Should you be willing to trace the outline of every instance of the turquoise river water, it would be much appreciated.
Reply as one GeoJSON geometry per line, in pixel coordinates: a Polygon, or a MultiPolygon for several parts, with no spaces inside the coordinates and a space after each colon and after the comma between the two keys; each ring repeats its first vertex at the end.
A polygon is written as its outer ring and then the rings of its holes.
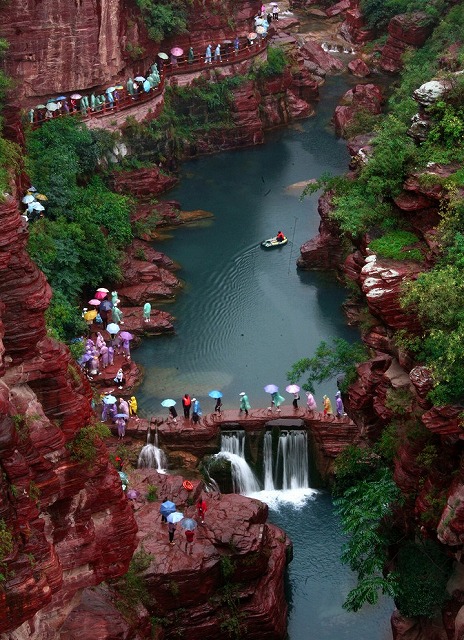
{"type": "MultiPolygon", "coordinates": [[[[329,79],[322,89],[316,117],[269,134],[264,146],[199,158],[182,165],[180,185],[168,195],[179,201],[184,210],[204,209],[213,213],[215,217],[174,230],[169,238],[156,245],[182,266],[178,274],[186,285],[176,301],[165,306],[176,318],[175,336],[147,339],[133,354],[135,361],[144,367],[145,379],[137,394],[142,415],[163,415],[168,411],[160,406],[161,399],[171,397],[179,401],[186,391],[201,401],[203,413],[212,411],[215,402],[206,395],[210,389],[221,389],[225,409],[238,407],[240,391],[247,391],[252,407],[268,407],[269,397],[262,388],[269,383],[286,386],[286,373],[296,360],[312,354],[320,341],[339,337],[354,341],[358,332],[347,327],[341,308],[346,293],[330,274],[297,271],[295,264],[301,244],[318,233],[317,194],[300,201],[301,188],[291,186],[330,171],[334,174],[346,171],[349,158],[344,141],[336,138],[329,123],[334,110],[349,81],[342,77],[329,79]],[[291,240],[286,247],[265,251],[260,246],[260,241],[276,234],[281,228],[291,240]]],[[[328,493],[307,491],[300,494],[258,495],[271,505],[270,519],[287,531],[294,543],[294,559],[288,570],[289,640],[384,640],[391,637],[388,622],[393,603],[384,599],[377,607],[368,607],[357,614],[346,613],[340,606],[356,579],[338,560],[344,539],[328,493]]],[[[323,392],[334,398],[335,382],[327,382],[317,389],[316,399],[321,406],[323,392]]]]}

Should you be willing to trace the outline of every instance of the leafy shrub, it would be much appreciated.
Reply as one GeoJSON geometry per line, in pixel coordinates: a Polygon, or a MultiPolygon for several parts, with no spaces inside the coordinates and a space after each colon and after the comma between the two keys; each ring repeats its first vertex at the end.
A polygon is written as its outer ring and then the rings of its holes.
{"type": "Polygon", "coordinates": [[[282,74],[289,62],[288,58],[285,52],[281,47],[275,46],[269,46],[267,49],[267,60],[255,66],[254,71],[255,75],[259,78],[267,78],[282,74]]]}
{"type": "Polygon", "coordinates": [[[111,432],[107,426],[100,422],[81,428],[74,438],[67,446],[73,459],[82,462],[87,462],[89,465],[95,462],[98,452],[98,445],[101,440],[110,436],[111,432]]]}
{"type": "Polygon", "coordinates": [[[147,552],[143,547],[135,552],[129,566],[128,572],[124,575],[122,579],[118,584],[118,588],[119,594],[122,600],[119,604],[121,609],[131,608],[135,608],[139,602],[147,606],[151,604],[149,594],[142,574],[148,569],[155,556],[147,552]]]}
{"type": "Polygon", "coordinates": [[[158,498],[158,487],[154,485],[150,484],[149,484],[147,489],[147,496],[146,494],[147,501],[151,502],[155,502],[158,498]]]}
{"type": "Polygon", "coordinates": [[[377,239],[370,242],[370,249],[379,256],[386,258],[397,260],[408,260],[423,261],[423,255],[419,249],[408,249],[407,247],[418,243],[419,241],[416,235],[410,232],[401,230],[392,231],[377,239]]]}
{"type": "Polygon", "coordinates": [[[155,42],[159,42],[168,37],[177,34],[183,33],[187,31],[187,12],[188,8],[192,3],[188,0],[174,0],[170,2],[163,0],[159,3],[154,0],[136,0],[148,30],[149,35],[155,42]]]}
{"type": "Polygon", "coordinates": [[[425,4],[422,0],[361,0],[361,9],[369,27],[374,28],[381,29],[386,27],[391,18],[398,14],[410,13],[416,11],[424,11],[428,14],[424,23],[439,19],[443,13],[446,6],[446,0],[433,0],[425,4]]]}
{"type": "Polygon", "coordinates": [[[400,549],[398,556],[398,572],[399,576],[398,591],[395,602],[402,615],[409,617],[424,616],[428,618],[433,618],[444,603],[449,597],[446,590],[446,584],[451,574],[453,562],[444,548],[432,540],[425,540],[421,542],[409,542],[400,549]]]}
{"type": "Polygon", "coordinates": [[[0,519],[0,582],[4,582],[7,578],[6,563],[7,558],[12,552],[14,548],[14,539],[12,530],[8,527],[4,519],[0,519]]]}
{"type": "Polygon", "coordinates": [[[370,478],[379,467],[381,462],[380,457],[369,448],[362,448],[355,445],[349,445],[337,456],[334,467],[335,485],[333,491],[334,495],[341,496],[346,490],[359,482],[370,478]]]}
{"type": "Polygon", "coordinates": [[[350,611],[358,611],[365,602],[376,604],[380,591],[394,597],[396,589],[396,576],[392,573],[384,574],[387,558],[387,548],[394,540],[392,528],[388,524],[393,508],[401,502],[400,490],[394,482],[390,470],[380,467],[369,479],[362,480],[347,489],[340,498],[335,500],[336,511],[341,518],[343,531],[351,536],[342,553],[342,561],[350,566],[352,570],[358,572],[358,585],[349,594],[343,606],[350,611]]]}

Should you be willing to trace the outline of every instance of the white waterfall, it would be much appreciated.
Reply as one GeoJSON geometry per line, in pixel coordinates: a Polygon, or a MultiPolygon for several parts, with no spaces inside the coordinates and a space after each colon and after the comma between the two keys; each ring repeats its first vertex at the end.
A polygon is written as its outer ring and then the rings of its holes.
{"type": "Polygon", "coordinates": [[[278,443],[277,458],[278,465],[281,465],[282,473],[282,489],[285,490],[305,488],[309,487],[307,435],[305,431],[293,430],[281,432],[278,443]]]}
{"type": "Polygon", "coordinates": [[[235,432],[222,433],[221,438],[221,451],[217,455],[225,458],[229,460],[231,464],[232,479],[234,492],[242,494],[247,494],[259,491],[260,487],[257,479],[245,459],[245,431],[237,431],[235,432]]]}
{"type": "Polygon", "coordinates": [[[162,450],[153,444],[149,443],[144,446],[139,454],[137,466],[139,468],[154,468],[155,470],[164,472],[167,466],[167,461],[166,456],[162,450]]]}
{"type": "Polygon", "coordinates": [[[272,455],[272,432],[267,430],[264,437],[263,456],[264,478],[264,491],[273,491],[275,490],[273,474],[272,455]]]}
{"type": "Polygon", "coordinates": [[[165,454],[158,446],[158,433],[155,429],[153,436],[150,426],[147,431],[147,443],[142,449],[138,458],[137,468],[153,468],[160,472],[165,472],[167,465],[167,459],[165,454]],[[151,442],[153,438],[154,444],[151,442]]]}

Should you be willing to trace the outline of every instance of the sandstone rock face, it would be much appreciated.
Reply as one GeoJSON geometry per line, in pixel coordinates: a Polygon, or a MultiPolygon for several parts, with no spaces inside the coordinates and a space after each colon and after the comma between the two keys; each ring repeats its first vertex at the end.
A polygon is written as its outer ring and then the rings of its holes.
{"type": "MultiPolygon", "coordinates": [[[[72,3],[67,0],[25,0],[19,3],[9,3],[0,9],[0,35],[8,40],[10,47],[7,58],[7,72],[18,80],[15,96],[20,104],[28,108],[48,97],[74,91],[86,92],[96,87],[104,89],[110,85],[145,72],[152,63],[161,46],[150,40],[136,4],[131,0],[116,2],[112,0],[81,0],[72,3]]],[[[214,2],[199,3],[189,18],[189,34],[163,43],[162,50],[168,50],[175,44],[187,50],[191,42],[205,42],[213,36],[218,43],[231,36],[231,28],[228,22],[230,11],[217,12],[214,2]]],[[[257,3],[243,0],[233,6],[235,24],[232,32],[244,36],[249,30],[249,24],[260,7],[257,3]]]]}
{"type": "Polygon", "coordinates": [[[6,559],[5,580],[0,598],[0,631],[7,633],[23,624],[30,626],[25,638],[56,638],[56,630],[61,623],[60,614],[79,590],[125,572],[135,545],[136,525],[126,499],[122,492],[119,476],[109,463],[106,451],[99,441],[95,441],[92,466],[81,457],[73,457],[72,446],[80,429],[94,419],[90,405],[91,391],[64,345],[54,342],[45,335],[44,310],[50,298],[50,290],[44,277],[30,261],[25,250],[27,233],[12,197],[0,204],[0,216],[3,231],[0,243],[0,261],[2,272],[0,295],[3,333],[4,365],[0,388],[1,425],[0,456],[3,472],[0,490],[0,506],[2,523],[13,536],[14,544],[6,559]]]}
{"type": "Polygon", "coordinates": [[[341,33],[346,40],[355,44],[364,44],[370,40],[374,39],[375,35],[374,31],[367,28],[363,17],[358,5],[358,2],[354,2],[349,10],[346,11],[345,16],[345,20],[340,29],[341,33]]]}
{"type": "Polygon", "coordinates": [[[305,41],[305,42],[300,51],[306,61],[307,60],[317,65],[318,67],[326,72],[340,72],[344,67],[343,62],[322,49],[321,45],[313,41],[305,41]]]}
{"type": "MultiPolygon", "coordinates": [[[[151,503],[140,501],[135,504],[135,516],[138,524],[140,546],[154,558],[143,575],[151,605],[146,606],[151,614],[165,619],[165,638],[176,638],[180,632],[192,639],[216,639],[222,637],[224,626],[220,627],[232,614],[221,596],[225,583],[233,591],[239,612],[244,616],[247,637],[278,640],[286,637],[286,604],[284,596],[283,581],[287,544],[285,533],[266,522],[268,511],[267,504],[238,495],[204,494],[207,505],[205,524],[199,524],[195,531],[195,539],[192,554],[185,552],[185,537],[181,528],[176,531],[173,546],[169,546],[166,526],[160,523],[159,510],[162,496],[169,495],[181,511],[188,517],[196,517],[195,507],[187,504],[189,494],[182,486],[182,478],[175,476],[162,476],[153,470],[139,470],[131,474],[131,486],[145,494],[147,483],[158,486],[159,502],[151,503]],[[232,571],[224,581],[224,562],[232,571]]],[[[201,493],[202,485],[195,482],[191,500],[195,503],[201,493]]]]}
{"type": "Polygon", "coordinates": [[[388,28],[388,38],[386,43],[382,50],[380,65],[384,71],[395,73],[399,71],[402,67],[402,56],[408,47],[418,47],[422,45],[430,34],[432,28],[427,16],[424,12],[417,12],[410,14],[398,15],[391,19],[388,28]]]}
{"type": "Polygon", "coordinates": [[[371,84],[358,84],[352,89],[346,92],[342,99],[342,104],[336,107],[333,121],[337,132],[341,135],[346,135],[347,126],[353,122],[356,113],[361,110],[370,112],[375,115],[381,113],[381,107],[383,99],[381,89],[377,85],[371,84]]]}
{"type": "Polygon", "coordinates": [[[320,197],[318,203],[318,211],[321,218],[318,235],[305,243],[300,247],[300,255],[297,261],[297,266],[302,269],[336,269],[340,263],[342,253],[342,249],[336,224],[330,218],[330,212],[333,206],[332,201],[333,194],[327,192],[320,197]]]}
{"type": "Polygon", "coordinates": [[[178,179],[172,176],[167,176],[159,171],[159,167],[152,167],[145,169],[137,169],[132,171],[114,172],[112,179],[112,187],[116,192],[131,195],[137,198],[152,197],[160,194],[172,188],[177,183],[178,179]]]}
{"type": "Polygon", "coordinates": [[[348,68],[351,73],[355,76],[360,77],[366,77],[370,75],[370,70],[366,63],[360,59],[356,59],[348,62],[348,68]]]}

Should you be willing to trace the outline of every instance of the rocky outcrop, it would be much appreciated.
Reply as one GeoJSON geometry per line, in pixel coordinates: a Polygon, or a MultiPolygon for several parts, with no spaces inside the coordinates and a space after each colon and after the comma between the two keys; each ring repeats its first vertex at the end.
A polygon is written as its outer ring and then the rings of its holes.
{"type": "Polygon", "coordinates": [[[330,218],[330,213],[333,207],[332,198],[334,195],[327,191],[318,201],[318,211],[321,218],[318,235],[314,238],[308,241],[300,247],[300,255],[296,262],[299,269],[336,269],[340,263],[342,252],[342,248],[338,233],[338,227],[330,218]]]}
{"type": "Polygon", "coordinates": [[[363,44],[375,38],[375,32],[367,27],[357,1],[352,3],[352,7],[345,12],[345,20],[340,28],[340,32],[347,41],[356,44],[363,44]]]}
{"type": "Polygon", "coordinates": [[[388,38],[386,43],[382,50],[380,65],[384,71],[395,73],[399,71],[402,67],[402,57],[406,50],[411,47],[418,47],[422,45],[430,34],[432,30],[432,24],[428,15],[424,12],[417,12],[409,14],[398,15],[392,18],[388,26],[388,38]]]}
{"type": "Polygon", "coordinates": [[[174,176],[169,176],[161,172],[158,167],[154,166],[144,169],[138,169],[131,171],[117,171],[113,173],[111,181],[111,186],[114,191],[137,198],[141,198],[152,197],[161,194],[175,186],[178,181],[174,176]]]}
{"type": "Polygon", "coordinates": [[[371,72],[369,68],[365,62],[358,58],[353,60],[348,63],[348,69],[354,76],[359,77],[365,77],[369,76],[371,72]]]}
{"type": "MultiPolygon", "coordinates": [[[[9,48],[6,64],[6,71],[17,80],[15,96],[21,107],[29,108],[45,98],[75,91],[88,92],[97,88],[103,89],[146,71],[153,62],[161,46],[150,39],[136,3],[132,0],[114,1],[110,0],[69,2],[65,0],[42,0],[39,4],[32,0],[19,3],[8,3],[0,9],[0,35],[8,40],[9,48]]],[[[174,44],[188,50],[191,43],[205,43],[213,37],[215,42],[221,42],[235,32],[244,37],[249,30],[249,25],[259,9],[259,3],[242,0],[228,10],[218,12],[212,2],[199,3],[189,17],[188,35],[175,37],[175,41],[164,41],[162,49],[169,50],[174,44]],[[234,15],[234,26],[232,31],[228,19],[234,15]]]]}
{"type": "Polygon", "coordinates": [[[375,115],[380,114],[382,109],[383,98],[381,89],[377,85],[371,84],[359,84],[345,93],[341,101],[341,105],[336,107],[333,119],[336,131],[340,135],[346,135],[347,127],[354,122],[356,114],[362,111],[371,113],[375,115]]]}

